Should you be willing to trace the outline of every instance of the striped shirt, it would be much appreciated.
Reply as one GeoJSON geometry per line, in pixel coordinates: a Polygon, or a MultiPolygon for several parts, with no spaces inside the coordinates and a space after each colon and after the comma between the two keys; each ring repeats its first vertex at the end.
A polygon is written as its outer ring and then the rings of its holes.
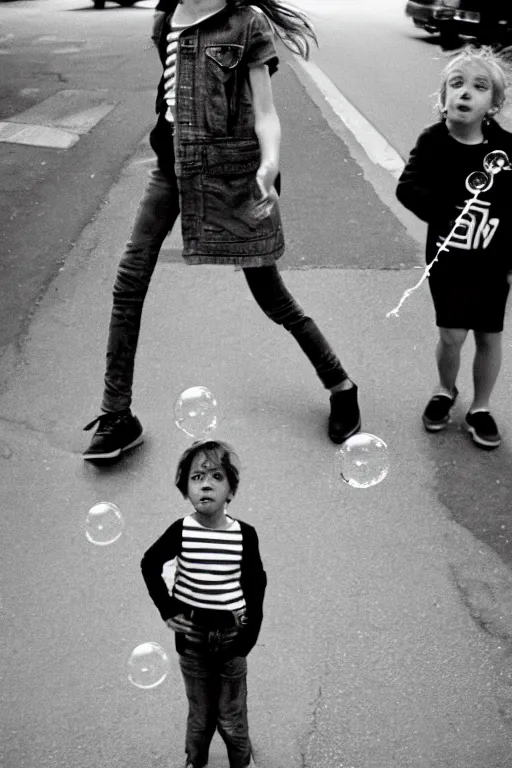
{"type": "Polygon", "coordinates": [[[171,30],[167,35],[166,60],[164,70],[164,98],[167,104],[167,110],[165,116],[169,122],[174,122],[176,92],[175,83],[177,51],[178,51],[178,39],[181,31],[187,28],[186,26],[180,26],[172,25],[171,30]]]}
{"type": "Polygon", "coordinates": [[[196,521],[190,515],[183,519],[182,548],[177,559],[177,568],[173,596],[181,602],[195,607],[216,610],[237,610],[245,607],[246,603],[241,586],[241,564],[243,548],[243,540],[239,522],[234,520],[228,529],[222,530],[206,528],[196,521]]]}
{"type": "MultiPolygon", "coordinates": [[[[176,66],[178,47],[178,39],[180,34],[183,30],[187,29],[190,24],[183,25],[178,25],[171,19],[170,26],[170,31],[167,35],[166,60],[164,68],[164,98],[167,104],[167,110],[165,116],[166,120],[170,122],[174,122],[175,115],[176,93],[176,66]]],[[[197,24],[212,16],[224,7],[224,4],[218,8],[203,16],[197,19],[193,24],[197,24]]]]}

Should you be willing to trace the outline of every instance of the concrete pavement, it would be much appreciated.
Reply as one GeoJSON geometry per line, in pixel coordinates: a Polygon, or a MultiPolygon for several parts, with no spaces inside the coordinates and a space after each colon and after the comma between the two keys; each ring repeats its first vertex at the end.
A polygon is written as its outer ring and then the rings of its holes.
{"type": "MultiPolygon", "coordinates": [[[[505,444],[494,454],[480,453],[457,426],[464,409],[459,405],[454,426],[437,438],[423,433],[419,418],[433,381],[434,319],[427,290],[414,294],[395,321],[384,318],[406,288],[418,280],[417,244],[380,201],[345,145],[335,138],[288,68],[283,66],[278,98],[285,136],[283,217],[290,250],[281,265],[286,283],[331,340],[360,389],[364,428],[388,443],[391,468],[387,479],[373,489],[356,490],[340,483],[335,470],[336,449],[325,436],[328,398],[291,337],[264,317],[250,297],[241,273],[229,268],[186,267],[176,260],[177,235],[168,241],[148,294],[137,362],[134,409],[147,429],[147,442],[116,465],[101,469],[84,463],[78,455],[89,439],[80,428],[98,412],[112,281],[152,160],[144,141],[96,217],[83,232],[33,318],[22,356],[0,395],[0,456],[3,554],[0,605],[3,643],[0,695],[4,721],[0,763],[12,768],[181,766],[186,706],[171,636],[148,597],[138,569],[141,553],[172,521],[189,510],[171,483],[176,461],[190,440],[174,426],[173,407],[180,390],[199,383],[212,389],[219,403],[218,435],[234,444],[243,462],[242,482],[231,513],[256,525],[269,581],[262,634],[249,663],[250,722],[258,766],[281,768],[299,764],[308,768],[507,768],[512,765],[510,743],[512,715],[510,649],[512,635],[509,527],[512,405],[508,396],[512,373],[508,347],[494,402],[505,444]],[[126,661],[133,647],[147,640],[161,643],[172,657],[167,681],[153,691],[141,691],[128,683],[126,661]],[[83,528],[88,508],[101,499],[117,503],[125,519],[124,535],[110,547],[95,547],[86,540],[83,528]],[[338,215],[324,214],[340,192],[344,198],[338,215]],[[315,261],[315,252],[340,255],[339,263],[315,261]]],[[[469,353],[466,349],[460,403],[468,404],[470,388],[469,353]]],[[[209,768],[226,765],[224,746],[215,738],[209,768]]]]}

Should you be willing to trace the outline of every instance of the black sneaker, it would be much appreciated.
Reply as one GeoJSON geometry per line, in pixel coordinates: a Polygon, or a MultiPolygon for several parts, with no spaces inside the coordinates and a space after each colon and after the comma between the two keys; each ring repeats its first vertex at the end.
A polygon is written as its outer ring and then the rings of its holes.
{"type": "Polygon", "coordinates": [[[466,414],[466,422],[468,431],[471,435],[474,442],[481,447],[492,449],[498,447],[501,442],[501,437],[496,423],[489,411],[478,411],[466,414]]]}
{"type": "Polygon", "coordinates": [[[423,423],[426,430],[430,432],[436,432],[444,429],[450,420],[450,412],[455,402],[458,395],[458,390],[454,386],[454,393],[452,397],[447,394],[442,393],[434,395],[428,403],[422,416],[423,423]]]}
{"type": "Polygon", "coordinates": [[[133,415],[129,409],[120,412],[104,413],[95,419],[83,429],[87,431],[98,424],[97,430],[92,439],[90,446],[83,454],[83,458],[87,460],[104,460],[116,458],[124,451],[136,446],[143,442],[143,428],[137,417],[133,415]]]}
{"type": "Polygon", "coordinates": [[[355,384],[349,389],[340,391],[330,396],[330,401],[331,409],[329,418],[328,431],[329,437],[331,441],[337,444],[341,444],[351,436],[359,431],[361,427],[361,417],[357,397],[358,388],[355,384]]]}

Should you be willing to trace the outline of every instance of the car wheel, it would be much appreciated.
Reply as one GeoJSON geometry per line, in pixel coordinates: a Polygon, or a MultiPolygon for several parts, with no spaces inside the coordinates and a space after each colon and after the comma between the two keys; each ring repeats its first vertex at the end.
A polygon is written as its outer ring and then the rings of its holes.
{"type": "Polygon", "coordinates": [[[94,8],[98,10],[104,9],[105,4],[105,0],[94,0],[94,8]]]}
{"type": "Polygon", "coordinates": [[[458,47],[460,44],[460,37],[455,28],[450,24],[445,24],[439,27],[440,40],[442,47],[448,49],[452,49],[458,47]]]}

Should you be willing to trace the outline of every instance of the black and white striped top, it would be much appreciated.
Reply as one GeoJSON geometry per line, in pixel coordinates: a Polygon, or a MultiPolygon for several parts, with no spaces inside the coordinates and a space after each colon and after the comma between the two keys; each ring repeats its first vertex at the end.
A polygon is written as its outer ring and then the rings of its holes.
{"type": "Polygon", "coordinates": [[[166,60],[164,70],[164,98],[167,104],[167,110],[165,116],[167,121],[174,122],[174,118],[176,91],[175,87],[176,63],[179,35],[181,31],[187,28],[186,25],[182,26],[172,25],[171,30],[167,35],[166,60]]]}
{"type": "Polygon", "coordinates": [[[173,596],[181,602],[197,608],[205,608],[215,610],[235,610],[245,607],[246,603],[240,583],[243,542],[240,523],[234,520],[228,529],[220,530],[206,528],[189,516],[183,518],[182,547],[177,559],[177,568],[173,596]]]}

